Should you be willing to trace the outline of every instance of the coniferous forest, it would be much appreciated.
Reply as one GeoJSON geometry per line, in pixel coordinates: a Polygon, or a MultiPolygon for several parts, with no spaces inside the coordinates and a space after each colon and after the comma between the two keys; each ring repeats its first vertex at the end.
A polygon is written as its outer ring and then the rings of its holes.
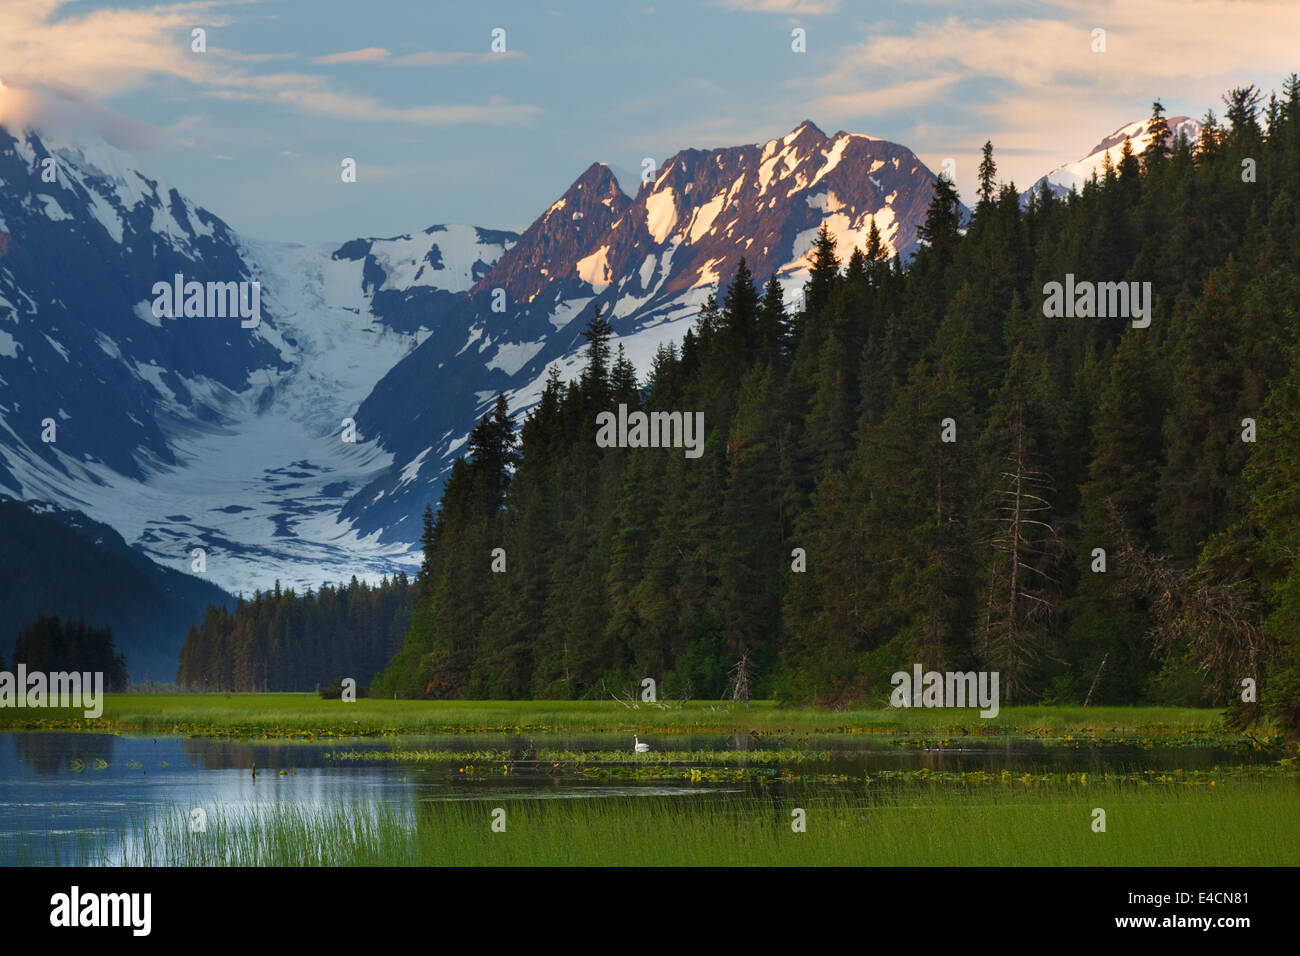
{"type": "Polygon", "coordinates": [[[912,668],[999,670],[1007,702],[1232,704],[1243,721],[1268,708],[1295,723],[1300,687],[1300,524],[1300,367],[1296,354],[1300,269],[1300,83],[1294,75],[1267,101],[1253,86],[1229,91],[1223,121],[1209,113],[1198,141],[1167,142],[1162,106],[1153,104],[1151,148],[1123,158],[1063,201],[1045,190],[1023,205],[1013,183],[999,183],[993,146],[986,143],[973,214],[966,221],[953,186],[940,177],[923,228],[924,248],[903,268],[874,234],[843,263],[823,226],[797,308],[740,263],[719,302],[711,297],[679,347],[661,346],[649,370],[637,370],[611,344],[619,329],[598,315],[586,327],[586,365],[576,382],[552,374],[538,405],[517,425],[501,397],[476,428],[425,523],[423,560],[404,646],[372,686],[377,697],[601,697],[652,676],[661,695],[712,698],[728,693],[741,660],[754,695],[835,707],[887,699],[891,672],[912,668]],[[630,410],[703,412],[708,442],[699,459],[670,448],[598,448],[595,416],[623,404],[630,410]],[[1045,318],[1044,285],[1067,278],[1152,283],[1150,326],[1137,328],[1126,318],[1045,318]],[[1245,678],[1258,682],[1257,704],[1238,701],[1245,678]]]}
{"type": "Polygon", "coordinates": [[[255,692],[311,690],[343,675],[365,684],[381,670],[401,643],[410,623],[412,588],[405,573],[371,586],[355,577],[342,587],[328,584],[300,595],[291,589],[282,590],[277,582],[273,590],[256,593],[250,601],[239,600],[233,613],[225,608],[209,607],[200,625],[191,627],[181,650],[177,681],[178,689],[189,691],[255,692]]]}
{"type": "MultiPolygon", "coordinates": [[[[969,918],[948,936],[1113,937],[1144,928],[1235,935],[1278,922],[1276,869],[1300,861],[1300,74],[1286,2],[1135,0],[1082,17],[1074,5],[924,3],[882,19],[840,0],[735,0],[612,8],[495,3],[491,19],[399,0],[357,25],[317,4],[93,3],[0,3],[0,866],[24,869],[16,911],[38,930],[98,928],[106,937],[192,940],[192,891],[248,937],[373,938],[383,918],[303,919],[339,888],[334,868],[365,867],[369,894],[397,913],[429,906],[413,867],[732,868],[740,907],[772,889],[770,867],[853,868],[882,876],[869,895],[913,950],[950,947],[944,932],[916,933],[948,899],[969,918]],[[238,869],[244,893],[228,903],[207,868],[238,869]]],[[[817,899],[836,914],[863,908],[862,883],[833,874],[817,899]]],[[[536,911],[566,915],[576,896],[570,879],[536,911]]],[[[600,873],[610,906],[626,915],[628,893],[600,873]]]]}
{"type": "MultiPolygon", "coordinates": [[[[116,649],[111,628],[96,628],[79,619],[62,621],[56,616],[38,615],[35,621],[20,633],[14,646],[14,665],[23,664],[29,671],[47,674],[77,672],[99,673],[103,675],[104,688],[110,691],[123,691],[128,683],[125,659],[116,649]]],[[[5,669],[0,661],[0,670],[5,669]]]]}
{"type": "MultiPolygon", "coordinates": [[[[170,681],[176,670],[176,649],[189,624],[211,604],[233,603],[233,597],[209,582],[157,565],[133,549],[110,526],[85,519],[69,524],[67,511],[34,512],[22,503],[0,495],[0,658],[8,660],[15,640],[41,616],[83,621],[93,628],[111,631],[135,681],[170,681]]],[[[74,661],[66,662],[69,669],[85,670],[74,661]]]]}

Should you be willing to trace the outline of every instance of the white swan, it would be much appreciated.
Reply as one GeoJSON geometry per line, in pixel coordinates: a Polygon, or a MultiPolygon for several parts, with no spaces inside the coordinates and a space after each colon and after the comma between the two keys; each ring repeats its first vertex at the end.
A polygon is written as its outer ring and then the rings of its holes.
{"type": "Polygon", "coordinates": [[[640,753],[649,752],[650,748],[649,744],[640,742],[639,737],[634,735],[634,751],[640,753]]]}

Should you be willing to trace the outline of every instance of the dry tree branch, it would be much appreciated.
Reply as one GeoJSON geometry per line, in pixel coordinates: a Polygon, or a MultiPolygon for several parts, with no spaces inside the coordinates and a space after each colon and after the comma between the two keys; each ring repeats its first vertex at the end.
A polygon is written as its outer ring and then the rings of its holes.
{"type": "Polygon", "coordinates": [[[1150,637],[1156,651],[1168,651],[1181,637],[1186,639],[1199,666],[1215,683],[1225,683],[1243,675],[1258,674],[1257,666],[1272,653],[1273,643],[1254,623],[1255,606],[1241,581],[1223,583],[1211,581],[1205,571],[1175,568],[1167,556],[1155,554],[1135,543],[1114,502],[1107,500],[1107,531],[1119,545],[1117,557],[1125,572],[1115,578],[1124,592],[1147,600],[1153,621],[1150,637]]]}

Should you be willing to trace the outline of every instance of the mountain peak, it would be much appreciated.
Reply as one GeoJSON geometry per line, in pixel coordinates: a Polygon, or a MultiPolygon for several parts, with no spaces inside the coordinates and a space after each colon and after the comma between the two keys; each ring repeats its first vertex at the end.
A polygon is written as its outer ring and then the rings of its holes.
{"type": "Polygon", "coordinates": [[[602,192],[611,187],[615,190],[621,191],[617,179],[612,170],[607,164],[600,162],[593,162],[574,182],[569,188],[565,195],[581,189],[594,188],[602,192]]]}
{"type": "MultiPolygon", "coordinates": [[[[570,212],[581,211],[585,215],[586,211],[585,207],[592,203],[600,203],[610,209],[626,205],[628,198],[622,189],[612,169],[606,163],[592,162],[565,191],[557,202],[566,205],[570,212]]],[[[557,205],[552,205],[551,210],[555,210],[557,205]]]]}
{"type": "Polygon", "coordinates": [[[478,284],[477,288],[504,287],[518,300],[531,301],[555,276],[567,274],[591,249],[591,244],[601,238],[632,202],[621,189],[613,172],[607,164],[596,162],[591,164],[549,208],[525,230],[516,246],[500,258],[489,273],[478,284]]]}
{"type": "Polygon", "coordinates": [[[819,140],[823,140],[827,139],[826,135],[811,119],[806,119],[782,139],[787,146],[805,134],[812,134],[813,137],[819,140]]]}
{"type": "MultiPolygon", "coordinates": [[[[1099,143],[1089,152],[1088,156],[1099,154],[1117,147],[1121,148],[1125,139],[1131,139],[1134,151],[1139,153],[1149,141],[1146,133],[1148,120],[1139,120],[1122,126],[1099,143]]],[[[1189,139],[1195,139],[1199,134],[1200,124],[1186,116],[1180,115],[1165,118],[1170,131],[1169,136],[1170,146],[1176,140],[1179,130],[1187,124],[1189,139]]]]}
{"type": "MultiPolygon", "coordinates": [[[[1147,120],[1138,120],[1123,125],[1104,138],[1083,158],[1060,166],[1043,176],[1021,195],[1021,203],[1027,202],[1031,194],[1038,194],[1045,184],[1056,196],[1065,197],[1072,189],[1080,190],[1095,173],[1100,176],[1108,156],[1112,165],[1118,165],[1121,158],[1124,142],[1128,140],[1134,153],[1141,154],[1148,144],[1147,120]]],[[[1171,147],[1181,134],[1193,143],[1200,137],[1201,123],[1184,115],[1165,117],[1169,130],[1168,142],[1171,147]]]]}

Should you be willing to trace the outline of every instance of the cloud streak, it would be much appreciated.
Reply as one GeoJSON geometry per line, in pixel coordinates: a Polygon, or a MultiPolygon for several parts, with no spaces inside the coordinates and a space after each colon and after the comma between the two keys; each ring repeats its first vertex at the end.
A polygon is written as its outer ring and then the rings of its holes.
{"type": "Polygon", "coordinates": [[[840,6],[840,0],[718,0],[717,5],[733,11],[811,16],[822,16],[836,13],[840,6]]]}
{"type": "Polygon", "coordinates": [[[309,61],[314,64],[332,64],[370,62],[388,59],[390,55],[388,50],[376,47],[367,48],[316,57],[309,61]]]}
{"type": "Polygon", "coordinates": [[[157,148],[167,138],[163,131],[105,108],[84,97],[78,90],[57,84],[46,84],[19,78],[9,83],[0,82],[0,125],[13,129],[35,127],[58,138],[72,139],[87,131],[95,134],[116,147],[137,152],[157,148]]]}
{"type": "Polygon", "coordinates": [[[924,110],[933,122],[913,127],[910,147],[933,156],[955,155],[969,190],[978,156],[976,144],[986,137],[1018,147],[1004,157],[1001,172],[1024,186],[1059,163],[1077,159],[1103,135],[1124,122],[1144,118],[1155,98],[1212,106],[1228,87],[1253,82],[1268,87],[1295,68],[1294,4],[1288,0],[1153,0],[1142,2],[1056,0],[1027,12],[994,20],[943,12],[905,27],[876,25],[865,40],[840,48],[830,69],[816,78],[793,81],[788,85],[817,119],[870,132],[872,119],[904,109],[924,110]],[[1106,52],[1093,52],[1093,29],[1105,29],[1106,52]]]}
{"type": "MultiPolygon", "coordinates": [[[[260,101],[330,118],[436,126],[471,124],[498,125],[524,124],[542,111],[539,107],[490,98],[486,102],[397,106],[343,89],[325,75],[300,72],[255,72],[256,64],[298,57],[292,53],[260,54],[218,49],[214,44],[207,53],[191,52],[189,35],[197,23],[209,29],[231,25],[244,0],[200,0],[132,9],[112,8],[82,12],[69,0],[3,0],[0,11],[0,78],[27,89],[26,99],[10,96],[9,113],[39,118],[50,113],[50,107],[40,108],[30,99],[55,101],[72,97],[83,102],[145,88],[161,78],[180,79],[197,87],[197,95],[224,100],[260,101]]],[[[394,57],[385,48],[373,47],[315,57],[310,64],[328,66],[370,62],[412,66],[474,61],[502,54],[425,53],[394,57]]]]}
{"type": "Polygon", "coordinates": [[[477,63],[494,62],[522,58],[526,54],[517,50],[506,50],[501,52],[473,53],[458,51],[428,51],[396,57],[390,61],[393,65],[404,66],[445,66],[460,63],[477,63]]]}

